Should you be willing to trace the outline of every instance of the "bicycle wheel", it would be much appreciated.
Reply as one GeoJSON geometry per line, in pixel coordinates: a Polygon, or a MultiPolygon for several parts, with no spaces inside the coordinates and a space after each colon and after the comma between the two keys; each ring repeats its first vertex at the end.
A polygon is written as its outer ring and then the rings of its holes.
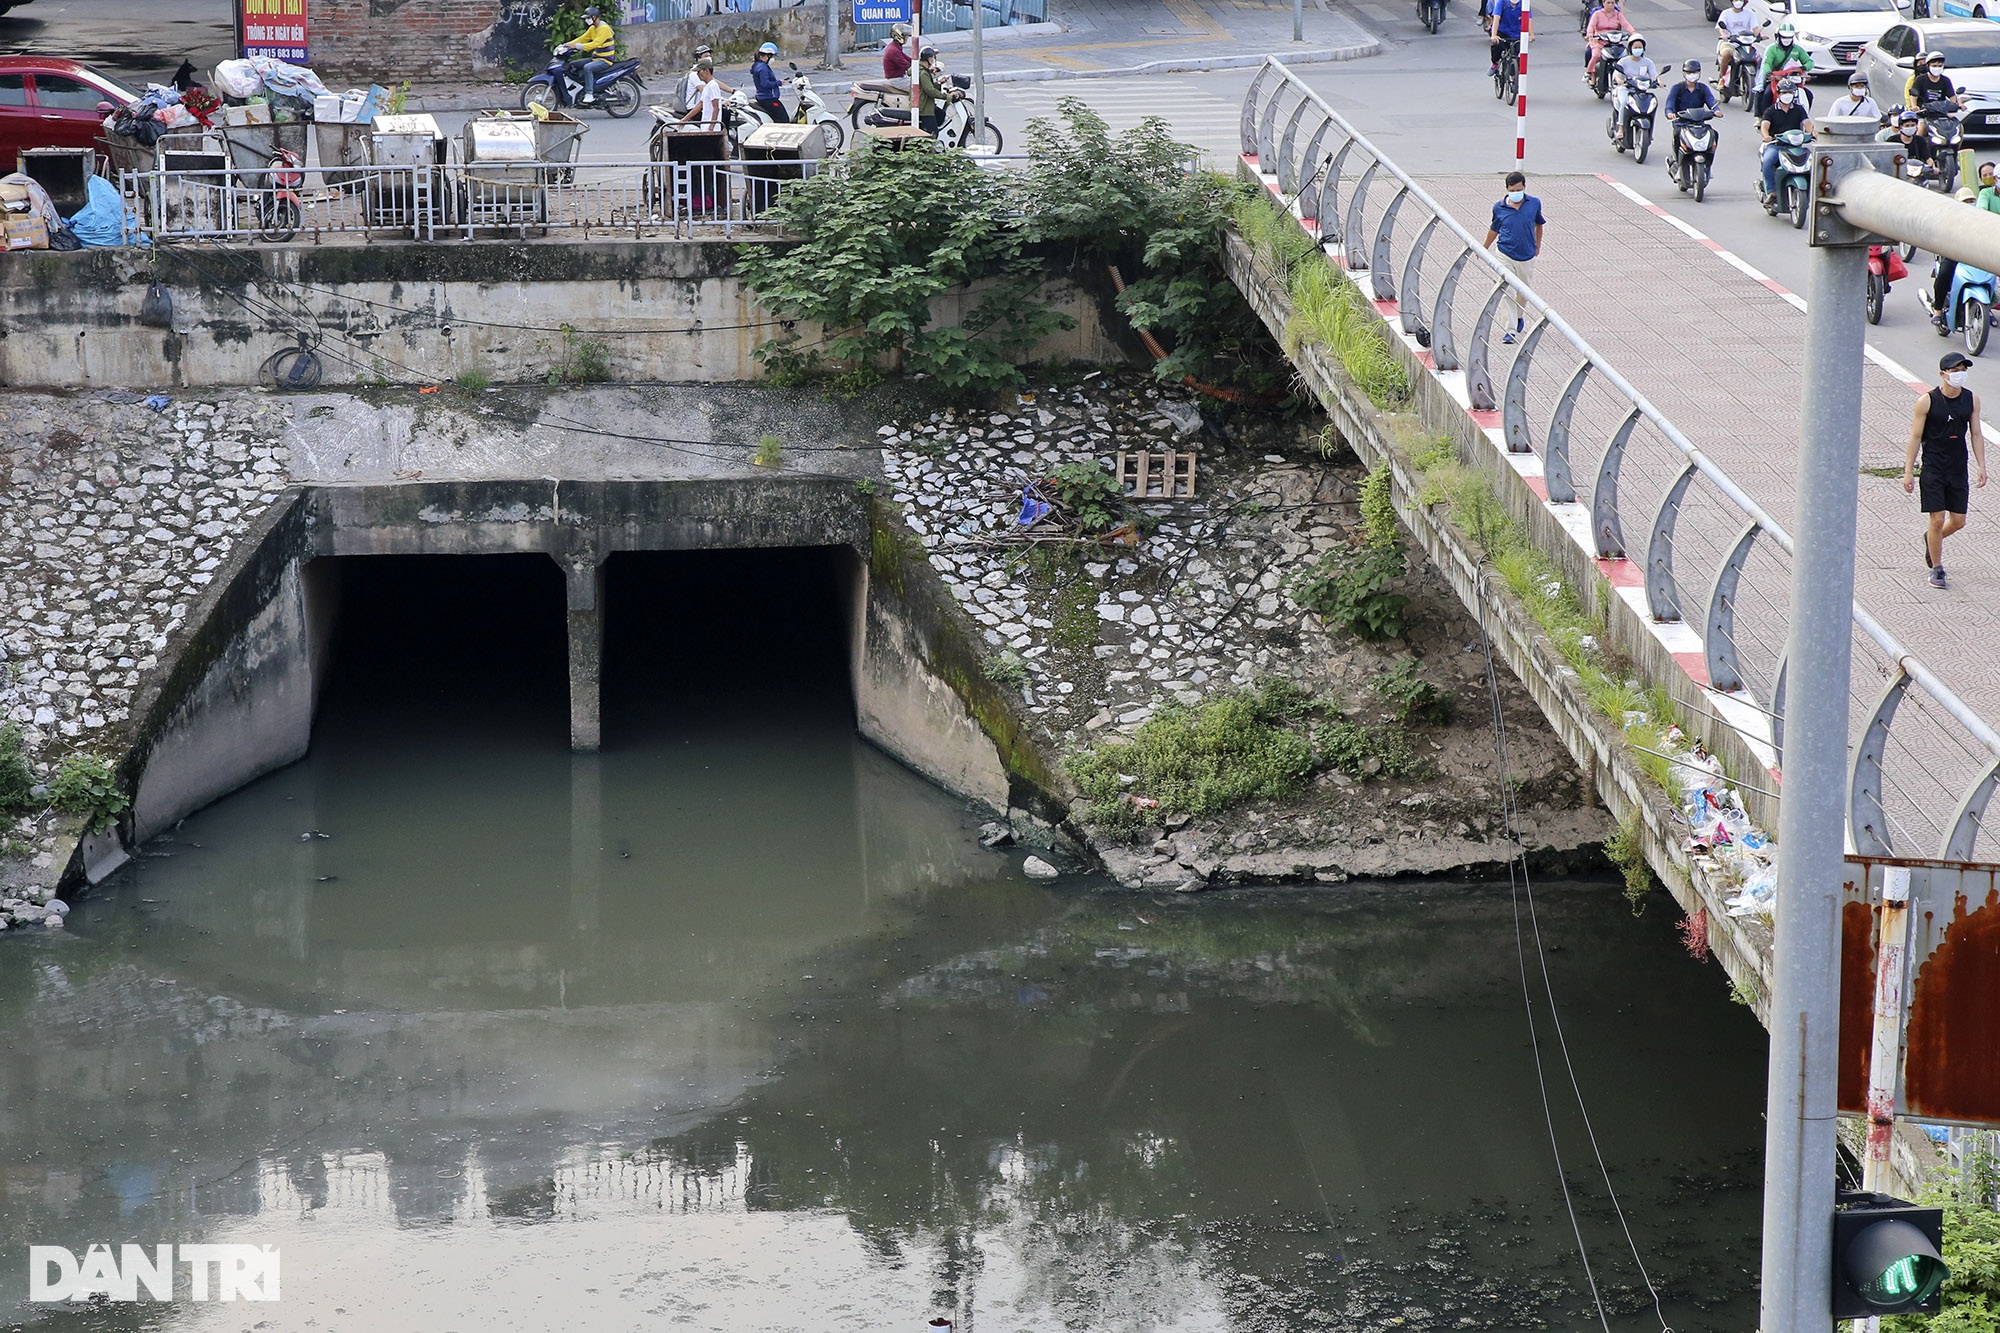
{"type": "Polygon", "coordinates": [[[260,379],[269,386],[288,391],[303,391],[313,389],[320,383],[323,368],[315,353],[308,348],[294,346],[282,349],[266,359],[260,368],[260,379]]]}

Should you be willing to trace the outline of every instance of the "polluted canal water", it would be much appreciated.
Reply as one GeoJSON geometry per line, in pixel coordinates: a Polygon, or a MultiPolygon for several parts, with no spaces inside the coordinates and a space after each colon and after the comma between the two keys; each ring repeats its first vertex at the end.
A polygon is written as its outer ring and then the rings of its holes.
{"type": "MultiPolygon", "coordinates": [[[[568,752],[560,575],[544,557],[361,560],[345,572],[333,665],[310,756],[195,815],[77,907],[68,929],[3,942],[0,1199],[9,1258],[0,1275],[5,1322],[39,1329],[500,1330],[880,1330],[952,1318],[960,1330],[1574,1329],[1599,1326],[1554,1164],[1523,1008],[1509,885],[1427,882],[1165,896],[1026,881],[1016,852],[981,850],[972,813],[854,738],[831,576],[794,552],[613,561],[602,755],[568,752]],[[174,1303],[32,1303],[28,1246],[268,1244],[280,1253],[280,1299],[252,1304],[174,1303]]],[[[1609,882],[1538,883],[1541,933],[1573,1063],[1634,1244],[1609,1201],[1543,1012],[1542,1058],[1577,1221],[1612,1329],[1659,1328],[1634,1247],[1676,1330],[1747,1328],[1755,1322],[1763,1035],[1710,969],[1688,959],[1658,909],[1636,920],[1609,882]]]]}

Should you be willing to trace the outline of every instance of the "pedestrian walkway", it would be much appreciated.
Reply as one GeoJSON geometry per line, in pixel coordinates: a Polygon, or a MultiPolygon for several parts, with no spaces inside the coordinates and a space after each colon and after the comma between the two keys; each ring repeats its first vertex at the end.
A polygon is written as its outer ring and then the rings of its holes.
{"type": "Polygon", "coordinates": [[[1025,117],[1056,117],[1060,100],[1074,96],[1085,101],[1115,135],[1131,129],[1150,116],[1168,121],[1175,139],[1194,145],[1210,163],[1222,164],[1234,159],[1240,138],[1240,98],[1223,97],[1189,80],[1157,77],[1141,79],[1101,79],[1081,88],[1064,81],[1037,82],[1008,87],[995,100],[1025,117]]]}
{"type": "MultiPolygon", "coordinates": [[[[1533,281],[1537,292],[1775,519],[1794,532],[1804,320],[1797,299],[1600,176],[1541,177],[1533,184],[1551,219],[1533,281]]],[[[1974,492],[1970,525],[1947,549],[1951,589],[1927,587],[1920,546],[1922,519],[1899,481],[1916,393],[1934,381],[1935,360],[1903,369],[1875,356],[1863,369],[1862,470],[1857,531],[1856,598],[1989,723],[2000,726],[2000,542],[1999,487],[1974,492]]],[[[1932,855],[1970,778],[1988,759],[1971,751],[1931,703],[1912,691],[1891,732],[1891,744],[1921,762],[1889,765],[1907,784],[1890,795],[1899,848],[1932,855]],[[1912,790],[1911,773],[1933,785],[1912,790]]],[[[1754,556],[1739,593],[1737,642],[1754,686],[1772,681],[1788,627],[1789,569],[1754,556]]],[[[1744,527],[1740,513],[1692,492],[1676,533],[1675,558],[1684,600],[1707,599],[1707,582],[1744,527]]],[[[1625,404],[1606,390],[1589,389],[1574,418],[1573,468],[1585,495],[1606,442],[1624,415],[1625,404]]],[[[1477,236],[1499,191],[1497,177],[1425,178],[1423,186],[1477,236]]],[[[1643,564],[1647,522],[1672,478],[1655,463],[1624,520],[1628,557],[1643,564]]],[[[1892,666],[1857,632],[1852,717],[1860,723],[1892,666]]],[[[1538,439],[1571,365],[1537,356],[1530,382],[1538,439]]],[[[1504,387],[1516,349],[1496,344],[1493,380],[1504,387]]],[[[1940,353],[1961,344],[1939,340],[1940,353]]]]}

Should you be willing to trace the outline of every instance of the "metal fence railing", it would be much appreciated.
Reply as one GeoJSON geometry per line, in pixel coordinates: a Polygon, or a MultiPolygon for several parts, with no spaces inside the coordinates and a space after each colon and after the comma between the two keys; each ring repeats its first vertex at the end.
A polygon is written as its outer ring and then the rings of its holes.
{"type": "MultiPolygon", "coordinates": [[[[1679,622],[1698,646],[1719,717],[1760,746],[1783,753],[1792,539],[1786,530],[1535,293],[1520,283],[1442,205],[1274,58],[1262,65],[1244,97],[1240,145],[1376,301],[1394,301],[1402,330],[1427,336],[1436,370],[1460,375],[1473,409],[1498,412],[1508,451],[1539,456],[1551,510],[1596,559],[1631,558],[1643,575],[1643,604],[1656,626],[1679,622]],[[1531,325],[1499,377],[1500,311],[1510,298],[1527,307],[1531,325]]],[[[1850,702],[1849,836],[1858,853],[1973,859],[2000,771],[2000,733],[1858,603],[1853,606],[1854,685],[1850,702]]]]}
{"type": "MultiPolygon", "coordinates": [[[[288,201],[271,188],[269,173],[263,169],[145,170],[118,172],[118,184],[127,206],[128,240],[302,240],[423,241],[496,235],[620,234],[649,239],[689,239],[770,231],[769,214],[788,183],[844,168],[844,158],[805,161],[597,162],[493,168],[459,164],[430,167],[307,167],[288,201]]],[[[1022,155],[970,154],[980,166],[1007,171],[1028,161],[1022,155]]]]}

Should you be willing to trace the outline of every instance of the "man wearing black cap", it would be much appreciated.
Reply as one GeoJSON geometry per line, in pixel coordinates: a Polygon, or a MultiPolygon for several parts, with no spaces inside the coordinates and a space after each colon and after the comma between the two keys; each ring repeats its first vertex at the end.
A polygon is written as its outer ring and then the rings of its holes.
{"type": "Polygon", "coordinates": [[[1939,360],[1940,386],[1918,401],[1907,446],[1903,486],[1907,493],[1917,490],[1913,470],[1921,447],[1923,463],[1919,496],[1928,524],[1923,540],[1924,561],[1930,586],[1941,589],[1947,586],[1942,554],[1943,539],[1964,527],[1969,504],[1967,449],[1977,464],[1977,485],[1983,488],[1987,480],[1978,399],[1964,384],[1971,359],[1962,352],[1949,352],[1939,360]]]}

